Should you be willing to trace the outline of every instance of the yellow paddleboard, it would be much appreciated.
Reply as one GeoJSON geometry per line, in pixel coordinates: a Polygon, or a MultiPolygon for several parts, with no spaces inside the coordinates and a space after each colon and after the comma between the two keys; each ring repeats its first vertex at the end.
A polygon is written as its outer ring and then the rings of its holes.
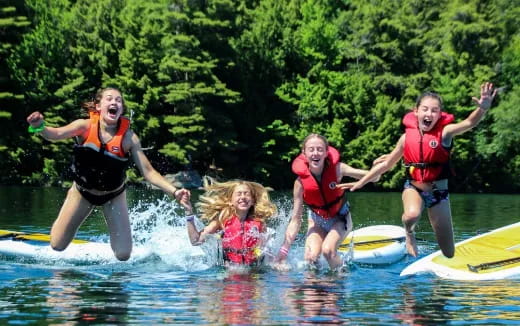
{"type": "MultiPolygon", "coordinates": [[[[0,230],[0,239],[7,239],[24,241],[35,241],[50,242],[50,235],[46,234],[38,233],[27,233],[14,231],[4,230],[0,230]]],[[[88,241],[76,239],[75,239],[71,242],[74,243],[87,243],[88,241]]]]}
{"type": "Polygon", "coordinates": [[[401,276],[422,273],[433,273],[444,278],[466,280],[487,280],[509,278],[520,278],[520,222],[494,230],[484,234],[473,237],[458,243],[455,246],[455,256],[451,259],[444,257],[440,251],[434,253],[415,262],[402,271],[401,276]]]}

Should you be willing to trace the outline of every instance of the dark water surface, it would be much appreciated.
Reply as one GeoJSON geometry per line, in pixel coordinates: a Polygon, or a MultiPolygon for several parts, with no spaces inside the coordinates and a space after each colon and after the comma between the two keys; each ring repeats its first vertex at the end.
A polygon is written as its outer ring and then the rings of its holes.
{"type": "MultiPolygon", "coordinates": [[[[124,324],[147,325],[177,324],[220,325],[293,325],[297,324],[400,325],[520,325],[520,280],[466,282],[445,280],[429,275],[402,278],[398,275],[404,267],[416,260],[408,257],[393,265],[382,267],[353,266],[346,274],[334,274],[326,271],[315,273],[302,268],[303,234],[290,251],[292,271],[280,272],[268,269],[248,272],[229,271],[200,256],[200,248],[190,246],[176,206],[159,192],[130,189],[128,193],[135,243],[153,253],[148,259],[119,263],[72,265],[57,261],[47,263],[4,257],[0,261],[0,325],[43,325],[124,324]]],[[[66,190],[55,188],[0,187],[0,229],[48,233],[64,198],[66,190]]],[[[520,221],[520,195],[451,194],[456,241],[520,221]]],[[[400,224],[401,206],[400,193],[355,193],[350,196],[355,227],[382,224],[400,224]]],[[[100,212],[96,211],[82,226],[77,238],[107,243],[106,226],[100,212]]],[[[425,215],[421,220],[417,234],[422,239],[419,243],[421,257],[438,249],[428,220],[425,215]]],[[[285,220],[289,218],[291,204],[289,193],[279,192],[273,195],[280,209],[280,216],[273,226],[282,235],[285,220]]]]}

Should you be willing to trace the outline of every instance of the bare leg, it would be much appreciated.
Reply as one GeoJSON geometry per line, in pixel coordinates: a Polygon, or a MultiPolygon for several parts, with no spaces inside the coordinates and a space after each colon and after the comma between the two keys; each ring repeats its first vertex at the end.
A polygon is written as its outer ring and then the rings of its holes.
{"type": "Polygon", "coordinates": [[[455,252],[454,243],[454,239],[452,221],[451,211],[450,204],[448,200],[444,200],[439,203],[428,210],[430,222],[434,231],[440,248],[444,256],[448,258],[452,258],[455,252]]]}
{"type": "Polygon", "coordinates": [[[345,227],[345,222],[341,221],[336,222],[326,236],[324,241],[322,245],[322,252],[324,256],[327,260],[331,269],[334,269],[343,265],[343,261],[337,250],[350,231],[351,233],[352,227],[352,221],[350,211],[346,219],[348,230],[345,227]]]}
{"type": "Polygon", "coordinates": [[[321,249],[323,241],[325,237],[325,233],[323,229],[315,224],[313,220],[309,217],[308,223],[309,225],[306,239],[304,259],[309,263],[317,263],[321,254],[321,249]]]}
{"type": "Polygon", "coordinates": [[[75,236],[79,228],[89,214],[91,213],[93,206],[85,199],[81,196],[74,183],[71,188],[68,190],[66,198],[61,208],[58,216],[51,229],[50,235],[51,239],[50,244],[53,249],[59,251],[65,250],[75,236]]]}
{"type": "Polygon", "coordinates": [[[416,225],[421,215],[422,211],[423,204],[423,200],[415,189],[404,189],[402,194],[403,206],[404,211],[402,217],[402,221],[406,230],[406,247],[408,254],[414,257],[418,256],[418,251],[415,237],[413,233],[416,225]]]}
{"type": "Polygon", "coordinates": [[[132,251],[132,240],[131,229],[129,220],[127,203],[126,198],[126,190],[105,204],[103,209],[110,235],[110,241],[113,252],[114,251],[115,255],[118,260],[125,261],[129,259],[132,251]]]}

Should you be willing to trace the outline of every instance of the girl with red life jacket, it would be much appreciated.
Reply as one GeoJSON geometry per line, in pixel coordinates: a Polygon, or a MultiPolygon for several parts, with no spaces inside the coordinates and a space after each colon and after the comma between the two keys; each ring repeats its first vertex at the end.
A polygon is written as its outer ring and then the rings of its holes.
{"type": "Polygon", "coordinates": [[[80,226],[90,214],[95,206],[102,206],[110,235],[111,246],[118,260],[125,261],[129,259],[132,249],[132,238],[126,198],[126,171],[130,157],[146,180],[177,199],[190,192],[185,189],[177,189],[154,169],[142,150],[139,138],[130,128],[130,121],[122,115],[124,108],[122,93],[117,88],[105,88],[98,91],[93,102],[84,103],[83,107],[89,111],[89,118],[76,120],[66,126],[58,127],[46,126],[41,112],[34,112],[28,116],[29,131],[40,134],[45,139],[53,141],[75,137],[78,142],[74,149],[74,158],[72,168],[74,182],[70,189],[50,232],[51,238],[50,244],[53,249],[60,251],[65,250],[72,240],[80,226]]]}
{"type": "Polygon", "coordinates": [[[487,82],[481,85],[480,99],[472,98],[478,107],[464,120],[453,124],[453,116],[442,111],[442,101],[439,95],[429,92],[423,94],[419,97],[413,110],[404,117],[405,132],[400,138],[392,152],[376,160],[379,164],[375,165],[368,174],[356,183],[350,183],[339,185],[343,189],[349,189],[353,191],[362,187],[373,177],[389,170],[403,157],[407,175],[402,196],[404,212],[401,218],[407,231],[406,240],[407,253],[415,257],[418,253],[415,236],[413,232],[425,206],[428,210],[428,214],[440,248],[446,257],[451,258],[455,253],[451,211],[449,201],[448,185],[450,153],[454,136],[464,133],[477,125],[491,105],[497,91],[491,83],[487,82]]]}
{"type": "Polygon", "coordinates": [[[185,208],[187,216],[186,220],[189,238],[192,245],[201,245],[210,234],[222,232],[222,246],[224,253],[224,260],[228,263],[250,265],[259,263],[261,259],[261,249],[265,242],[266,220],[276,215],[276,206],[269,200],[268,189],[257,183],[248,181],[236,180],[225,182],[213,182],[209,185],[205,184],[205,193],[200,198],[199,208],[202,219],[208,221],[207,225],[199,232],[194,223],[193,209],[189,199],[189,194],[184,195],[180,202],[185,208]]]}
{"type": "Polygon", "coordinates": [[[295,181],[293,189],[293,208],[291,218],[286,233],[285,240],[276,259],[280,263],[279,268],[285,269],[283,263],[286,259],[290,247],[298,234],[301,224],[304,203],[311,209],[308,221],[308,228],[305,246],[305,260],[312,265],[317,264],[321,254],[323,254],[332,270],[342,266],[343,262],[337,251],[341,243],[352,229],[352,220],[344,189],[340,189],[335,186],[346,176],[358,179],[362,178],[368,171],[354,168],[340,161],[340,153],[334,148],[329,146],[326,138],[317,134],[311,134],[305,138],[301,154],[293,161],[292,170],[298,177],[295,181]]]}

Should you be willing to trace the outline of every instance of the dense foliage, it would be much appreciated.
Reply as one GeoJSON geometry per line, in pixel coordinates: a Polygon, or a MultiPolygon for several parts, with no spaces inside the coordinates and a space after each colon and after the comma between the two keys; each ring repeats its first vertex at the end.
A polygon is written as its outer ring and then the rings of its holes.
{"type": "MultiPolygon", "coordinates": [[[[58,184],[67,179],[72,140],[52,143],[28,134],[25,118],[31,111],[40,110],[50,125],[63,125],[82,116],[80,104],[91,99],[97,88],[114,85],[124,92],[127,114],[153,165],[163,174],[193,167],[202,174],[218,174],[224,178],[240,177],[263,182],[276,188],[288,188],[295,179],[290,170],[290,160],[298,153],[301,140],[310,132],[324,134],[343,154],[343,161],[356,167],[368,168],[374,158],[391,151],[402,131],[400,119],[424,90],[436,91],[443,96],[445,109],[463,120],[474,107],[471,98],[479,96],[479,85],[488,79],[502,88],[492,109],[477,128],[455,139],[454,164],[457,174],[451,181],[455,191],[511,192],[520,190],[520,156],[515,144],[519,142],[520,100],[520,0],[425,0],[371,1],[349,0],[94,0],[11,0],[2,2],[0,9],[0,33],[2,37],[0,78],[0,162],[2,183],[58,184]]],[[[395,168],[384,176],[376,189],[400,189],[404,169],[395,168]]],[[[139,175],[132,170],[129,177],[138,181],[139,175]]]]}

